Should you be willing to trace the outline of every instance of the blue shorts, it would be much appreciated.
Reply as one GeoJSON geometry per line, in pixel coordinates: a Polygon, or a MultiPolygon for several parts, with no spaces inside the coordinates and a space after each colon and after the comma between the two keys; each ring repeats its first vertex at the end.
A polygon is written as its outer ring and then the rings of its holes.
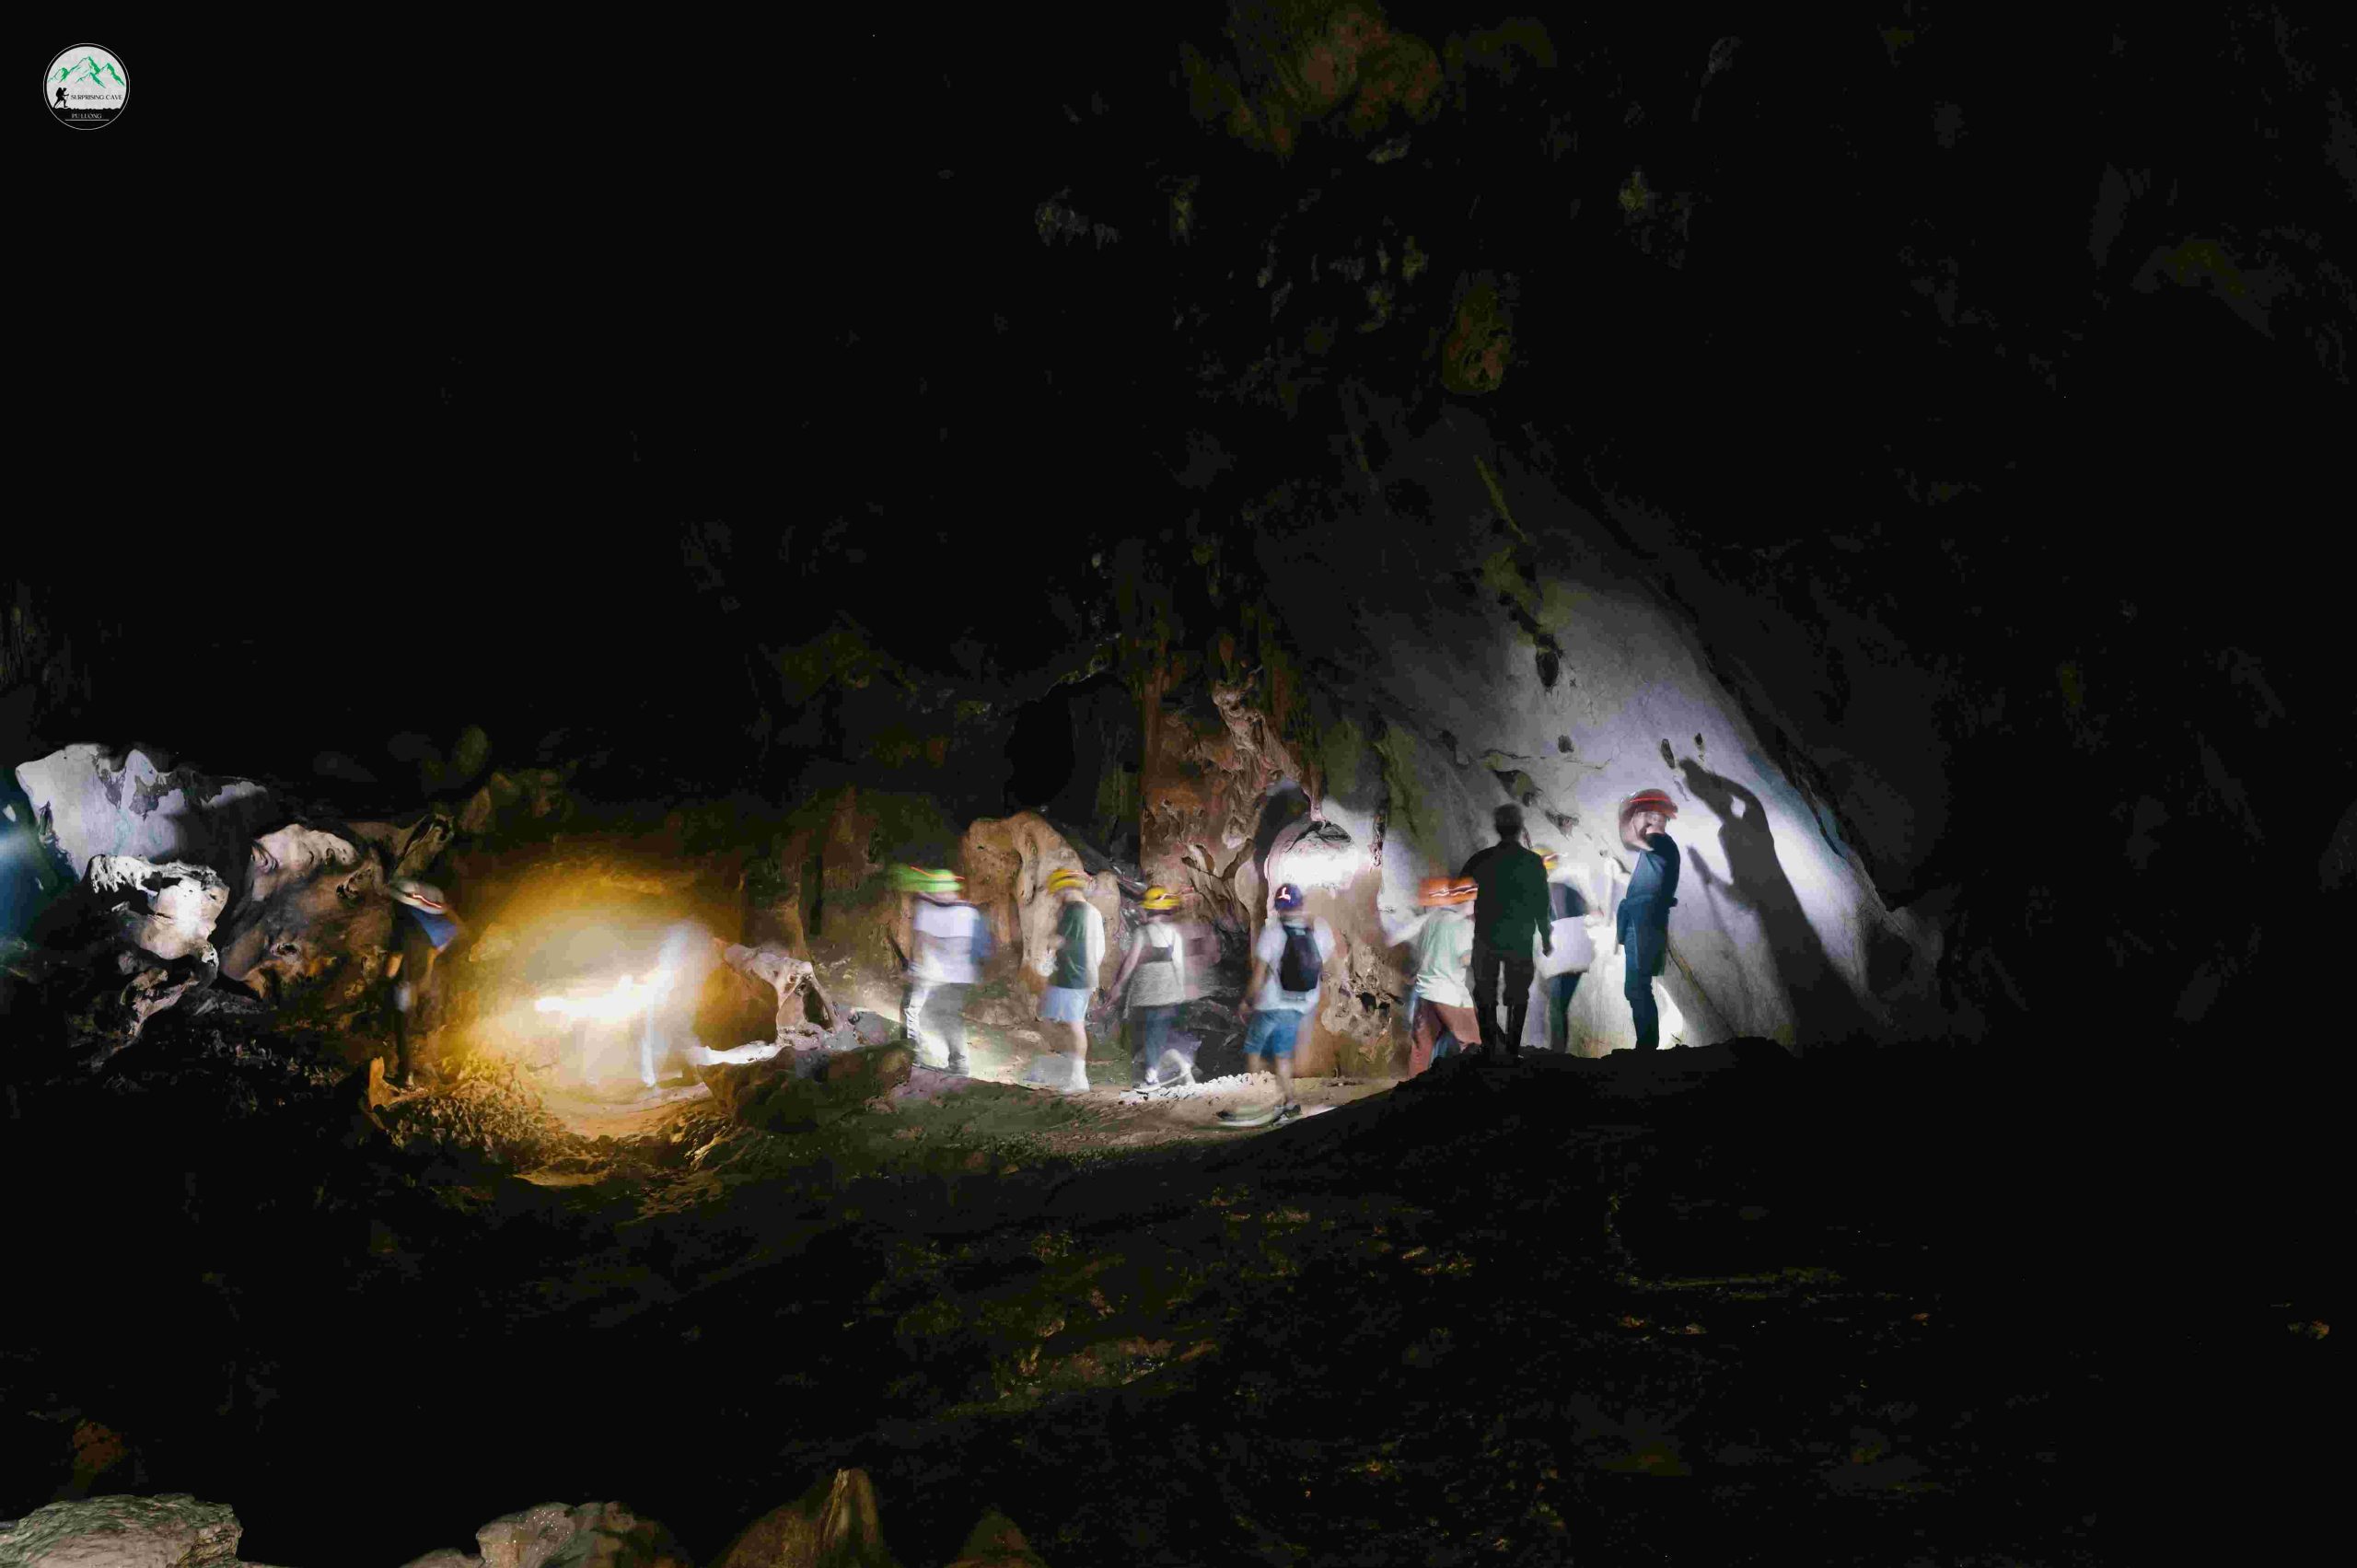
{"type": "Polygon", "coordinates": [[[1272,1057],[1291,1057],[1295,1051],[1298,1029],[1304,1014],[1293,1009],[1254,1010],[1248,1026],[1243,1048],[1248,1055],[1258,1054],[1272,1057]]]}
{"type": "Polygon", "coordinates": [[[1085,1023],[1091,994],[1087,989],[1050,987],[1042,993],[1038,1016],[1040,1020],[1063,1023],[1085,1023]]]}

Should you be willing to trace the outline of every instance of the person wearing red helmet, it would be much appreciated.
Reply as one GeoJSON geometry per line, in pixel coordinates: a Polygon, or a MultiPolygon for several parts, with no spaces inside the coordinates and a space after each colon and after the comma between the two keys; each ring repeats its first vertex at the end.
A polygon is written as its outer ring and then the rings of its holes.
{"type": "Polygon", "coordinates": [[[1411,1049],[1408,1076],[1421,1075],[1435,1061],[1480,1040],[1469,982],[1473,940],[1473,907],[1480,889],[1471,878],[1425,877],[1419,889],[1420,913],[1402,924],[1385,919],[1384,935],[1393,942],[1411,943],[1416,976],[1410,1001],[1411,1049]]]}
{"type": "Polygon", "coordinates": [[[1627,949],[1624,993],[1630,1005],[1636,1031],[1636,1049],[1644,1052],[1659,1049],[1659,1016],[1652,986],[1666,965],[1668,911],[1675,905],[1680,864],[1680,852],[1665,830],[1679,809],[1666,791],[1648,789],[1623,799],[1619,814],[1623,843],[1637,854],[1630,886],[1616,913],[1616,941],[1627,949]]]}

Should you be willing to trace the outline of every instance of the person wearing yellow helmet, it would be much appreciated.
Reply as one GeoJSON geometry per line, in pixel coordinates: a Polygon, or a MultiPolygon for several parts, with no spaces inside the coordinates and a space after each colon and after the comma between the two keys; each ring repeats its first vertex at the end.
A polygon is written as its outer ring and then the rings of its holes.
{"type": "Polygon", "coordinates": [[[1648,788],[1623,799],[1619,814],[1623,843],[1636,854],[1631,882],[1616,913],[1616,943],[1627,947],[1624,994],[1631,1006],[1638,1051],[1651,1051],[1659,1049],[1659,1015],[1653,984],[1666,965],[1668,912],[1676,903],[1681,854],[1665,829],[1679,809],[1666,791],[1648,788]]]}
{"type": "MultiPolygon", "coordinates": [[[[1587,900],[1560,853],[1550,849],[1540,855],[1547,878],[1554,940],[1550,956],[1560,962],[1592,962],[1594,940],[1583,924],[1593,916],[1587,900]],[[1589,956],[1585,961],[1567,955],[1566,948],[1589,956]]],[[[1585,968],[1569,968],[1551,975],[1541,972],[1537,980],[1534,1001],[1543,1006],[1547,1033],[1547,1049],[1557,1053],[1568,1051],[1568,1010],[1585,968]]]]}
{"type": "Polygon", "coordinates": [[[1187,995],[1187,952],[1183,934],[1173,917],[1180,900],[1170,889],[1158,885],[1148,888],[1141,903],[1146,918],[1134,929],[1122,964],[1106,996],[1109,1005],[1119,1006],[1126,988],[1134,1080],[1148,1087],[1158,1086],[1167,1039],[1187,995]]]}
{"type": "Polygon", "coordinates": [[[1085,896],[1088,879],[1079,871],[1066,867],[1051,873],[1046,891],[1058,901],[1057,940],[1038,1015],[1041,1021],[1059,1028],[1065,1037],[1071,1063],[1068,1086],[1075,1093],[1088,1088],[1086,1067],[1088,1051],[1087,1015],[1107,947],[1105,918],[1085,896]]]}

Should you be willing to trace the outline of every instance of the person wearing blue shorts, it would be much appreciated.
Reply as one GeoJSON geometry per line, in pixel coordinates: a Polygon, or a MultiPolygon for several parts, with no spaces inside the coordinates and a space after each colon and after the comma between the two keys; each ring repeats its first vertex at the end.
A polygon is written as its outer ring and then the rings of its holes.
{"type": "Polygon", "coordinates": [[[1254,964],[1239,1015],[1248,1021],[1244,1047],[1248,1059],[1264,1057],[1277,1078],[1281,1098],[1276,1119],[1288,1121],[1303,1114],[1294,1090],[1293,1064],[1301,1022],[1318,1003],[1324,969],[1334,949],[1334,934],[1323,919],[1311,921],[1305,912],[1305,896],[1297,885],[1280,884],[1273,899],[1275,917],[1265,924],[1253,949],[1254,964]]]}
{"type": "Polygon", "coordinates": [[[1068,1086],[1071,1092],[1086,1092],[1089,1086],[1086,1071],[1088,1046],[1086,1022],[1107,943],[1104,916],[1086,898],[1086,879],[1079,871],[1065,867],[1051,874],[1047,890],[1060,899],[1057,947],[1051,961],[1048,988],[1042,993],[1038,1017],[1044,1022],[1064,1028],[1072,1063],[1068,1086]]]}

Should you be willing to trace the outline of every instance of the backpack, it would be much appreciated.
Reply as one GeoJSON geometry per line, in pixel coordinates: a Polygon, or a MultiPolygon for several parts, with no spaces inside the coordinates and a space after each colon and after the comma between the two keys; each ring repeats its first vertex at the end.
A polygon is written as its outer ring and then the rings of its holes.
{"type": "Polygon", "coordinates": [[[1284,925],[1285,944],[1279,969],[1279,988],[1286,993],[1304,993],[1317,991],[1320,981],[1322,963],[1313,930],[1307,926],[1284,925]]]}

